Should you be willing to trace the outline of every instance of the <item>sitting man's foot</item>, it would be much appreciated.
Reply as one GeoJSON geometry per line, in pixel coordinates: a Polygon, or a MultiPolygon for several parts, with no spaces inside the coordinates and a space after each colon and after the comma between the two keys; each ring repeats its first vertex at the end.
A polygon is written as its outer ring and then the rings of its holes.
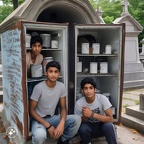
{"type": "Polygon", "coordinates": [[[69,141],[67,140],[63,142],[60,138],[57,144],[69,144],[69,141]]]}

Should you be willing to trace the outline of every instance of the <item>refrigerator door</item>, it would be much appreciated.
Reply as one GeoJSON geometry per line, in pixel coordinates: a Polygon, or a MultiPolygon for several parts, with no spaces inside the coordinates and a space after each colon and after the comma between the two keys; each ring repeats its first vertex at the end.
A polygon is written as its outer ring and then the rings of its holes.
{"type": "MultiPolygon", "coordinates": [[[[22,53],[22,58],[26,59],[25,58],[26,52],[27,52],[31,49],[30,47],[26,47],[26,42],[27,44],[26,37],[28,35],[32,36],[35,35],[39,35],[42,37],[43,41],[43,47],[41,53],[43,55],[44,59],[42,64],[44,69],[45,67],[47,62],[51,61],[52,60],[58,61],[61,67],[61,69],[60,76],[58,80],[64,83],[68,91],[68,48],[68,23],[58,24],[60,23],[52,23],[36,22],[32,22],[22,21],[22,33],[23,37],[22,42],[23,42],[22,49],[24,49],[24,53],[22,53]]],[[[27,101],[26,105],[26,109],[28,106],[28,91],[29,89],[28,84],[30,83],[41,82],[41,81],[46,79],[46,77],[45,76],[38,78],[27,78],[27,69],[24,61],[23,69],[24,67],[23,72],[26,80],[25,82],[26,86],[26,90],[24,93],[25,97],[25,101],[27,101]]],[[[28,131],[30,127],[30,123],[29,116],[27,116],[28,118],[28,131]]],[[[58,114],[60,110],[58,106],[57,108],[57,112],[58,114]]],[[[68,96],[67,98],[67,108],[68,106],[68,96]]]]}
{"type": "MultiPolygon", "coordinates": [[[[62,81],[68,89],[68,25],[70,24],[66,23],[61,24],[55,23],[34,22],[26,21],[17,21],[14,26],[5,31],[2,35],[2,54],[3,76],[3,100],[6,118],[7,121],[19,131],[20,136],[18,135],[19,139],[22,137],[27,140],[30,135],[30,127],[29,110],[28,87],[27,88],[28,83],[39,82],[46,79],[45,77],[37,78],[27,78],[26,56],[26,52],[30,51],[30,40],[32,35],[45,34],[51,36],[49,40],[49,47],[48,48],[43,46],[41,54],[45,57],[52,57],[54,60],[59,62],[61,66],[61,74],[58,81],[62,81]],[[53,41],[52,48],[51,45],[51,41],[53,41]]],[[[48,41],[46,39],[46,46],[48,41]]],[[[44,37],[47,38],[47,36],[44,37]]]]}
{"type": "Polygon", "coordinates": [[[122,95],[123,89],[124,57],[124,49],[125,25],[123,24],[116,24],[118,25],[110,24],[86,24],[88,25],[80,24],[76,24],[75,27],[75,101],[82,97],[84,97],[83,96],[80,89],[80,83],[83,78],[87,77],[91,77],[96,81],[97,87],[97,93],[100,93],[106,95],[104,96],[110,95],[108,97],[113,106],[112,111],[113,109],[113,115],[116,123],[117,122],[118,123],[120,119],[121,111],[122,95]],[[86,53],[82,52],[85,44],[89,45],[88,46],[88,49],[86,53]],[[77,66],[80,62],[81,64],[81,73],[79,70],[77,66]]]}

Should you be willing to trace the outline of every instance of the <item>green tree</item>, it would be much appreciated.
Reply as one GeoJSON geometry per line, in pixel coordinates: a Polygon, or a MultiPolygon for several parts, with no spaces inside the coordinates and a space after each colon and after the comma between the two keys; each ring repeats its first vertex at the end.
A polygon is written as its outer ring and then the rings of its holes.
{"type": "Polygon", "coordinates": [[[26,0],[1,0],[3,1],[3,5],[1,6],[0,7],[0,23],[15,9],[26,0]],[[18,1],[18,6],[17,4],[18,1]]]}
{"type": "Polygon", "coordinates": [[[5,5],[13,5],[13,10],[15,10],[19,5],[25,1],[26,0],[2,0],[5,5]]]}
{"type": "Polygon", "coordinates": [[[5,6],[0,6],[0,24],[13,10],[14,9],[10,6],[3,5],[5,6]]]}
{"type": "MultiPolygon", "coordinates": [[[[96,9],[96,7],[100,6],[103,11],[104,11],[103,16],[102,16],[104,20],[106,23],[110,23],[120,16],[122,12],[122,6],[121,4],[122,0],[89,0],[94,8],[96,9]]],[[[133,16],[143,27],[144,25],[144,1],[142,0],[129,0],[130,6],[129,4],[128,10],[132,17],[133,16]]],[[[141,41],[144,37],[144,29],[143,31],[139,36],[139,45],[141,46],[140,40],[141,41]]]]}

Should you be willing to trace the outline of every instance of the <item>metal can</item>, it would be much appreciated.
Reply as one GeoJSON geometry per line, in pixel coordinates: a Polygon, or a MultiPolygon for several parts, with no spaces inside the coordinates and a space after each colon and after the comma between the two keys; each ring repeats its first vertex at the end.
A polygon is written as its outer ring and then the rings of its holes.
{"type": "Polygon", "coordinates": [[[43,62],[43,70],[45,74],[46,72],[46,65],[49,63],[47,62],[53,61],[53,57],[44,57],[43,62]]]}

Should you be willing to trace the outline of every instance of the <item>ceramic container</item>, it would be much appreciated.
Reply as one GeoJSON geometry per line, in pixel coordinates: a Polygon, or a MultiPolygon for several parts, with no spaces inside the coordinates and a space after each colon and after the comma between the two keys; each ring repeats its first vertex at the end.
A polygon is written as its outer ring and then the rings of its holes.
{"type": "Polygon", "coordinates": [[[33,65],[35,64],[31,65],[31,77],[35,78],[40,77],[42,77],[43,73],[42,66],[41,64],[37,65],[33,65]]]}
{"type": "Polygon", "coordinates": [[[77,72],[82,72],[82,62],[77,62],[77,72]]]}
{"type": "Polygon", "coordinates": [[[97,73],[97,62],[90,62],[90,73],[93,74],[97,73]]]}
{"type": "Polygon", "coordinates": [[[92,54],[99,54],[100,52],[100,44],[98,43],[93,43],[92,46],[92,54]]]}
{"type": "Polygon", "coordinates": [[[56,40],[51,40],[51,48],[55,48],[54,49],[58,48],[58,41],[56,40]]]}
{"type": "Polygon", "coordinates": [[[100,62],[100,73],[108,73],[108,62],[100,62]]]}
{"type": "Polygon", "coordinates": [[[43,41],[43,47],[48,48],[50,48],[51,42],[51,35],[49,34],[42,34],[40,35],[43,41]]]}
{"type": "Polygon", "coordinates": [[[82,49],[81,53],[84,54],[89,54],[89,43],[82,43],[82,49]]]}
{"type": "Polygon", "coordinates": [[[30,48],[30,44],[31,36],[30,34],[26,34],[26,47],[29,48],[30,48]]]}
{"type": "Polygon", "coordinates": [[[43,72],[46,73],[46,66],[48,62],[53,61],[53,57],[44,57],[43,62],[43,72]]]}
{"type": "Polygon", "coordinates": [[[111,54],[112,53],[112,49],[111,45],[106,45],[105,48],[105,54],[111,54]]]}

